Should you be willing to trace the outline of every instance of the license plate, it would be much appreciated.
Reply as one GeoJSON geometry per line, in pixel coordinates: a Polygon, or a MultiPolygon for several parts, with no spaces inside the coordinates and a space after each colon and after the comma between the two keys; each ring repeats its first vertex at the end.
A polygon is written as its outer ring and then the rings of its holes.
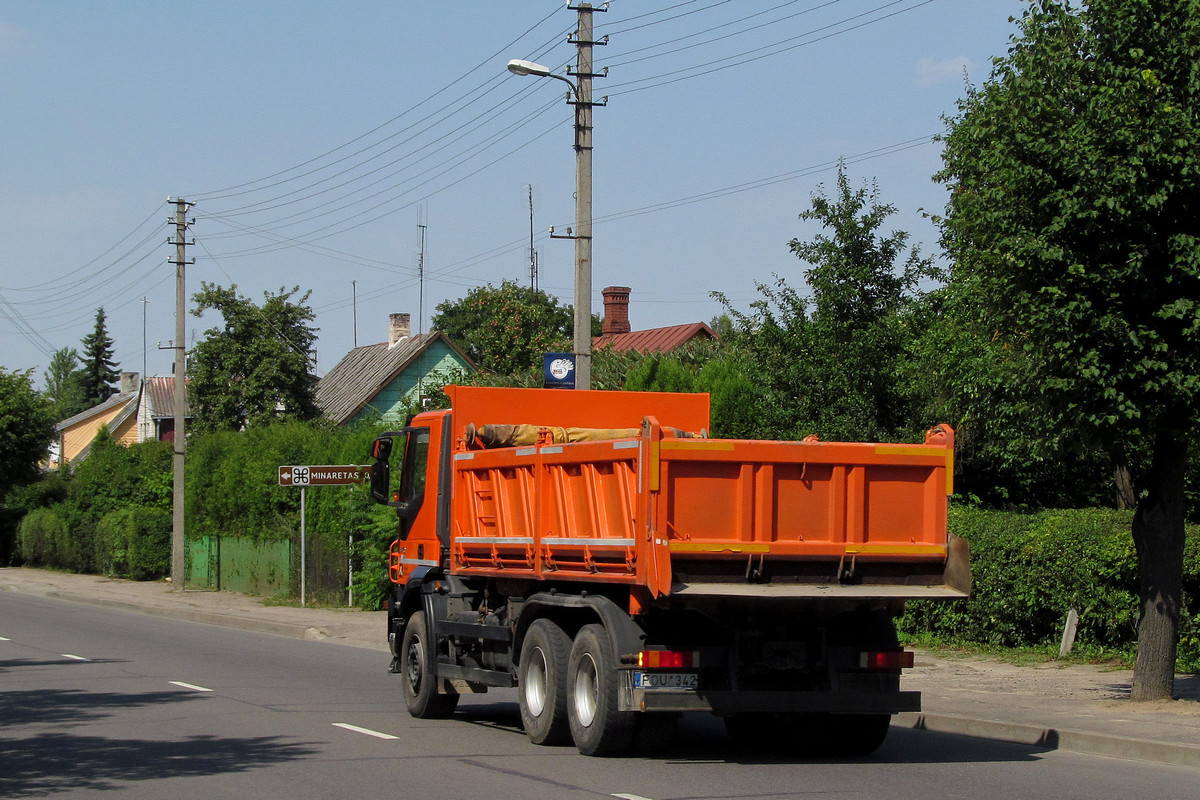
{"type": "Polygon", "coordinates": [[[641,689],[670,689],[693,690],[698,689],[698,673],[678,672],[634,672],[634,688],[641,689]]]}

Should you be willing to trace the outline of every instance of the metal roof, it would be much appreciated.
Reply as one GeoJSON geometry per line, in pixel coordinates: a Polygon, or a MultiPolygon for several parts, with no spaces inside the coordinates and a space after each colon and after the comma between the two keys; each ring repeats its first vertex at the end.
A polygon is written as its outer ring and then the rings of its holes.
{"type": "Polygon", "coordinates": [[[165,377],[147,377],[144,382],[144,391],[146,392],[149,411],[152,418],[174,417],[174,376],[165,377]]]}
{"type": "Polygon", "coordinates": [[[617,350],[634,350],[644,353],[656,353],[667,352],[696,338],[716,339],[717,335],[705,322],[663,327],[617,334],[602,335],[593,339],[593,348],[610,346],[617,350]]]}

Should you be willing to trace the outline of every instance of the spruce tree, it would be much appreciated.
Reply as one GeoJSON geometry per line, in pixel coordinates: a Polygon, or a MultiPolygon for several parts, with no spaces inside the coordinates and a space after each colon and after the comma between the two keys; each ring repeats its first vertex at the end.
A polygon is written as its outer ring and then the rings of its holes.
{"type": "Polygon", "coordinates": [[[113,385],[119,376],[113,357],[113,343],[107,331],[105,311],[101,306],[97,311],[94,331],[81,340],[83,351],[80,378],[84,395],[89,407],[102,403],[118,391],[113,385]]]}

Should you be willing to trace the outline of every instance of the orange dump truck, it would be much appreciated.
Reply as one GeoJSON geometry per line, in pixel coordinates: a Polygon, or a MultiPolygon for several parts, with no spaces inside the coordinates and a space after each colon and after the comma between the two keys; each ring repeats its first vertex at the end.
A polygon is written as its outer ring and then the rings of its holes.
{"type": "Polygon", "coordinates": [[[386,434],[373,445],[372,497],[399,509],[399,536],[391,546],[388,638],[410,714],[423,718],[451,715],[462,694],[516,686],[524,729],[535,744],[573,743],[586,755],[616,754],[629,749],[639,728],[696,710],[718,714],[734,739],[772,741],[794,737],[836,752],[862,754],[880,746],[894,712],[920,710],[919,693],[899,689],[901,669],[912,665],[912,654],[899,647],[893,620],[908,599],[965,597],[970,588],[966,543],[947,532],[947,502],[953,472],[953,431],[940,425],[918,445],[709,439],[708,395],[448,387],[451,408],[417,414],[403,430],[386,434]]]}

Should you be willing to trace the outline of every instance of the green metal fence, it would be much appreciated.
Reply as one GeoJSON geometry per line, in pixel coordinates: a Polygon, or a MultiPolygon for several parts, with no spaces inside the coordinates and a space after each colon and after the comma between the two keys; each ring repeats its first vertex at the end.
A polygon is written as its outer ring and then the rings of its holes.
{"type": "MultiPolygon", "coordinates": [[[[187,586],[230,591],[261,596],[299,598],[301,593],[299,536],[286,540],[261,540],[245,537],[200,536],[187,538],[187,586]]],[[[348,566],[347,547],[323,543],[316,536],[307,539],[305,587],[306,602],[313,604],[342,605],[347,603],[348,566]]]]}

